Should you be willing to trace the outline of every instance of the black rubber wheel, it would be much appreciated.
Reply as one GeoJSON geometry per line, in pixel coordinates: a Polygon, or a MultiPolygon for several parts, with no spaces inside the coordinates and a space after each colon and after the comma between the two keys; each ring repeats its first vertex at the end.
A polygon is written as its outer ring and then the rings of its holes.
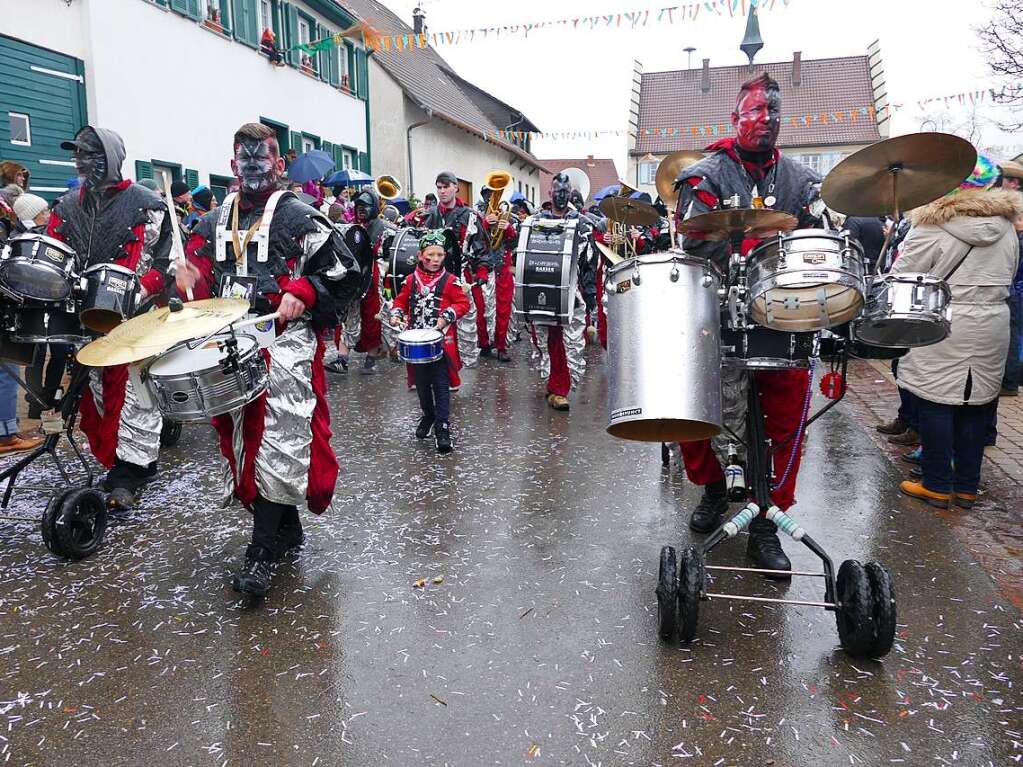
{"type": "Polygon", "coordinates": [[[874,643],[875,633],[872,592],[869,578],[864,567],[857,560],[846,560],[839,569],[836,581],[837,600],[839,604],[836,614],[837,627],[842,648],[852,657],[864,657],[868,656],[874,643]]]}
{"type": "Polygon", "coordinates": [[[68,554],[60,545],[56,537],[55,528],[56,520],[62,508],[64,500],[73,490],[66,489],[51,497],[42,515],[40,525],[43,542],[50,552],[61,558],[68,558],[68,554]]]}
{"type": "Polygon", "coordinates": [[[55,538],[61,548],[70,559],[82,559],[89,556],[96,551],[101,544],[106,531],[108,511],[104,495],[94,488],[81,488],[70,493],[64,499],[54,525],[55,538]]]}
{"type": "Polygon", "coordinates": [[[677,599],[678,577],[675,548],[665,545],[661,550],[659,568],[658,581],[656,592],[658,603],[658,632],[661,639],[668,641],[675,636],[677,621],[677,599]]]}
{"type": "Polygon", "coordinates": [[[684,643],[689,643],[695,638],[698,624],[701,595],[705,587],[705,576],[703,555],[695,546],[689,546],[682,550],[679,560],[678,605],[678,627],[680,640],[684,643]]]}
{"type": "Polygon", "coordinates": [[[890,651],[895,638],[897,614],[895,590],[890,572],[882,565],[876,562],[868,562],[865,567],[871,587],[872,611],[874,622],[874,639],[869,651],[870,656],[876,658],[884,657],[890,651]]]}
{"type": "Polygon", "coordinates": [[[166,448],[172,448],[179,442],[182,431],[182,423],[164,418],[162,425],[160,440],[161,447],[166,448]]]}

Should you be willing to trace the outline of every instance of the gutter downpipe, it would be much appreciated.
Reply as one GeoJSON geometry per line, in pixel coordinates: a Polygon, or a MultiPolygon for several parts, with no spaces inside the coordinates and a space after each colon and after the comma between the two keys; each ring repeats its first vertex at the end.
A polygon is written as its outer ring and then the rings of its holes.
{"type": "Polygon", "coordinates": [[[409,177],[408,181],[410,190],[409,194],[414,195],[413,181],[414,177],[413,170],[413,157],[411,141],[411,134],[413,129],[429,124],[433,119],[433,110],[421,104],[417,105],[425,112],[426,119],[410,124],[407,129],[407,144],[408,166],[409,177]]]}

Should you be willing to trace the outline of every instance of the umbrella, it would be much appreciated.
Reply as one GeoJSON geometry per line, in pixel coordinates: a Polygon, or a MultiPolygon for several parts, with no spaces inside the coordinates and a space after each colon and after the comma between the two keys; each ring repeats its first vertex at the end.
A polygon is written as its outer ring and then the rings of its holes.
{"type": "Polygon", "coordinates": [[[593,199],[599,202],[608,196],[618,194],[620,190],[620,184],[613,184],[605,187],[593,195],[593,199]]]}
{"type": "Polygon", "coordinates": [[[332,156],[321,150],[312,150],[300,156],[292,162],[287,171],[288,179],[294,182],[302,183],[319,179],[332,171],[335,165],[332,156]]]}
{"type": "Polygon", "coordinates": [[[345,169],[335,173],[325,180],[324,184],[331,187],[338,186],[356,186],[373,183],[375,179],[369,175],[361,171],[354,169],[345,169]]]}

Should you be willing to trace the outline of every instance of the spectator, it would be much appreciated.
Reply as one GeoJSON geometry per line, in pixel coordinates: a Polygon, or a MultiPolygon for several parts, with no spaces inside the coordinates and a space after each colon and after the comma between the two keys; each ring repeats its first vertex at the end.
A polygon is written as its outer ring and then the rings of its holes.
{"type": "Polygon", "coordinates": [[[286,171],[297,158],[297,151],[293,148],[287,150],[285,154],[286,171]]]}
{"type": "Polygon", "coordinates": [[[327,214],[330,221],[334,224],[343,223],[345,210],[343,205],[335,202],[329,206],[327,214]]]}
{"type": "MultiPolygon", "coordinates": [[[[1001,396],[1017,396],[1023,372],[1023,364],[1021,358],[1023,343],[1023,258],[1021,258],[1015,277],[1008,302],[1010,311],[1010,342],[1005,371],[1002,383],[1001,396]]],[[[1004,161],[999,165],[1003,177],[1001,186],[1005,189],[1020,192],[1023,179],[1023,166],[1013,161],[1004,161]]],[[[1017,222],[1021,252],[1023,254],[1023,233],[1020,222],[1017,222]]]]}
{"type": "Polygon", "coordinates": [[[17,185],[24,191],[28,191],[30,182],[30,173],[25,166],[15,162],[10,161],[6,161],[0,164],[0,186],[7,186],[13,184],[17,185]]]}
{"type": "Polygon", "coordinates": [[[864,249],[865,268],[867,273],[872,273],[880,255],[885,239],[885,225],[882,217],[862,217],[850,216],[845,219],[844,229],[849,232],[850,236],[858,241],[864,249]]]}
{"type": "Polygon", "coordinates": [[[13,205],[23,192],[22,188],[16,184],[12,183],[0,188],[0,248],[4,245],[9,238],[20,230],[19,221],[13,205]]]}
{"type": "Polygon", "coordinates": [[[1009,311],[1006,301],[1017,267],[1020,243],[1013,223],[1023,214],[1023,200],[1017,192],[991,188],[998,177],[998,168],[988,158],[981,156],[972,175],[954,192],[914,212],[912,228],[893,267],[893,272],[924,272],[946,279],[952,292],[952,325],[949,337],[935,345],[911,349],[900,362],[898,386],[915,394],[919,420],[922,481],[903,481],[900,486],[902,493],[935,506],[971,508],[977,498],[985,440],[996,407],[1009,344],[1009,311]]]}
{"type": "Polygon", "coordinates": [[[27,193],[19,196],[13,205],[13,209],[21,225],[22,230],[28,232],[36,232],[45,234],[46,226],[49,219],[49,204],[45,199],[36,195],[27,193]]]}
{"type": "Polygon", "coordinates": [[[272,64],[276,66],[284,66],[283,56],[277,45],[276,36],[272,29],[266,28],[263,32],[261,37],[260,48],[261,52],[266,55],[272,64]]]}
{"type": "Polygon", "coordinates": [[[216,208],[216,201],[210,189],[204,185],[200,185],[191,191],[191,210],[182,222],[185,229],[190,231],[206,213],[216,208]]]}
{"type": "Polygon", "coordinates": [[[192,199],[190,190],[187,184],[181,180],[175,180],[171,185],[171,195],[175,211],[178,215],[179,221],[183,221],[191,211],[191,207],[192,199]]]}

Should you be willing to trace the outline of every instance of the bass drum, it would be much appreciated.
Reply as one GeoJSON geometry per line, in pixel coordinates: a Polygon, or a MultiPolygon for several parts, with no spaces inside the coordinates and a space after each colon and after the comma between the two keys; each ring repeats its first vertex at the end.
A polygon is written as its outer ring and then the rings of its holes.
{"type": "Polygon", "coordinates": [[[541,325],[567,325],[573,314],[579,265],[579,256],[582,246],[576,219],[546,219],[533,216],[526,219],[521,226],[516,249],[514,311],[528,322],[541,325]]]}
{"type": "Polygon", "coordinates": [[[392,297],[397,296],[408,276],[414,272],[418,262],[419,240],[428,230],[416,228],[406,228],[398,231],[392,240],[388,252],[388,269],[384,287],[390,289],[392,297]]]}
{"type": "Polygon", "coordinates": [[[721,277],[710,263],[679,250],[639,256],[609,267],[606,280],[608,342],[607,347],[609,420],[607,430],[611,435],[628,440],[664,443],[706,440],[722,430],[719,285],[721,277]]]}
{"type": "Polygon", "coordinates": [[[373,286],[373,249],[368,232],[363,226],[357,223],[340,223],[333,226],[339,232],[348,248],[359,264],[362,274],[359,293],[360,299],[365,297],[373,286]]]}

